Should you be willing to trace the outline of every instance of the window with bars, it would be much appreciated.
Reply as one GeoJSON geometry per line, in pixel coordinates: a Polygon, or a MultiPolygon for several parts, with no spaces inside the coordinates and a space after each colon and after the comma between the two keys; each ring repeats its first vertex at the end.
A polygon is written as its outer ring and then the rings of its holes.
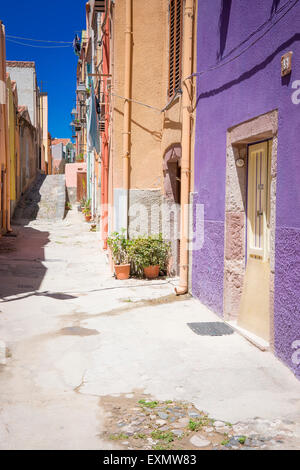
{"type": "Polygon", "coordinates": [[[183,15],[183,0],[170,0],[169,7],[169,88],[168,93],[169,97],[173,96],[176,89],[180,88],[181,76],[182,43],[183,15]]]}

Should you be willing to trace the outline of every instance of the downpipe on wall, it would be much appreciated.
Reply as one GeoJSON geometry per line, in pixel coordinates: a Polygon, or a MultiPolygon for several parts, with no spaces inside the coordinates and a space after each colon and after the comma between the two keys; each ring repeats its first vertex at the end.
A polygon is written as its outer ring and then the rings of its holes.
{"type": "Polygon", "coordinates": [[[175,289],[176,295],[182,295],[188,293],[188,282],[189,260],[188,246],[189,226],[189,200],[190,178],[191,129],[191,116],[190,112],[192,104],[192,87],[190,78],[184,79],[192,74],[193,62],[193,27],[194,5],[194,0],[186,0],[184,14],[183,60],[182,74],[183,78],[182,89],[182,137],[181,142],[182,148],[181,171],[181,208],[180,253],[180,278],[179,285],[175,289]]]}
{"type": "Polygon", "coordinates": [[[130,127],[131,109],[131,90],[132,86],[131,82],[132,78],[132,6],[132,0],[126,0],[125,8],[126,10],[125,39],[125,67],[124,90],[124,94],[125,98],[124,103],[124,117],[123,140],[123,178],[124,200],[124,208],[123,208],[125,216],[125,229],[128,237],[128,214],[129,206],[130,170],[130,155],[131,137],[130,133],[131,125],[130,127]]]}

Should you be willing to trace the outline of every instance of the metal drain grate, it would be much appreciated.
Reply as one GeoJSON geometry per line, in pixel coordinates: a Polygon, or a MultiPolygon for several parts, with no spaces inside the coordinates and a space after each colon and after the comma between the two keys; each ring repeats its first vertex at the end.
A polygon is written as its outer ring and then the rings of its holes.
{"type": "Polygon", "coordinates": [[[234,333],[234,330],[228,325],[224,323],[220,322],[204,322],[202,323],[189,323],[187,324],[192,331],[196,334],[202,336],[217,336],[230,335],[234,333]]]}

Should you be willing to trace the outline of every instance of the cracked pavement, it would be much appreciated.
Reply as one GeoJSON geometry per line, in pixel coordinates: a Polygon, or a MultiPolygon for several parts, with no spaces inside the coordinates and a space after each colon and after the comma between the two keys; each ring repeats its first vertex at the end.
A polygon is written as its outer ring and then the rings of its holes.
{"type": "Polygon", "coordinates": [[[62,222],[33,221],[26,226],[16,226],[17,238],[0,239],[0,340],[4,341],[9,353],[5,365],[0,365],[0,449],[122,449],[120,443],[106,439],[108,418],[112,411],[103,405],[103,397],[121,398],[127,394],[134,394],[138,390],[155,400],[169,400],[186,401],[209,414],[212,418],[233,423],[251,423],[258,417],[264,425],[262,433],[267,433],[274,423],[289,423],[285,442],[275,444],[287,448],[300,448],[300,382],[270,352],[262,352],[237,333],[219,337],[197,336],[186,324],[193,322],[215,322],[221,320],[195,299],[188,296],[176,298],[173,292],[175,280],[169,279],[152,281],[138,280],[118,281],[111,277],[104,253],[100,250],[99,234],[90,231],[81,214],[73,209],[62,222]]]}

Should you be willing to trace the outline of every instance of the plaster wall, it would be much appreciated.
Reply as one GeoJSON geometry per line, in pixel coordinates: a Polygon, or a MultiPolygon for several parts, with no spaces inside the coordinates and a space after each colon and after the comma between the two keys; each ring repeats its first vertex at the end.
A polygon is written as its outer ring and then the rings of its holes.
{"type": "Polygon", "coordinates": [[[78,172],[85,172],[87,171],[87,167],[86,162],[82,162],[84,163],[69,163],[65,165],[65,177],[66,187],[68,199],[74,205],[77,201],[77,176],[78,172]]]}
{"type": "Polygon", "coordinates": [[[226,137],[228,130],[237,125],[278,109],[278,127],[276,201],[275,257],[271,264],[275,264],[274,287],[274,349],[277,356],[281,359],[300,377],[299,366],[293,360],[293,344],[300,339],[300,262],[299,258],[300,208],[300,197],[298,179],[300,168],[298,135],[300,131],[299,106],[292,102],[293,82],[300,77],[300,63],[298,59],[300,52],[300,5],[298,4],[289,12],[261,39],[228,65],[203,73],[211,65],[215,65],[220,59],[237,55],[229,52],[274,14],[274,1],[253,1],[249,10],[249,1],[231,2],[229,16],[224,14],[221,1],[200,0],[198,11],[198,72],[202,74],[197,80],[197,111],[195,153],[195,201],[205,205],[205,240],[202,249],[193,252],[193,294],[220,315],[224,315],[223,290],[225,239],[226,137]],[[289,50],[293,50],[292,74],[281,79],[281,56],[289,50]],[[248,20],[241,22],[241,18],[248,20]]]}
{"type": "Polygon", "coordinates": [[[61,142],[60,144],[54,145],[52,145],[52,152],[53,160],[62,160],[64,156],[63,148],[63,144],[61,142]]]}
{"type": "Polygon", "coordinates": [[[36,79],[35,64],[31,62],[25,62],[20,65],[16,62],[8,62],[7,70],[12,80],[16,81],[18,89],[18,97],[19,105],[23,106],[27,106],[30,117],[31,122],[35,128],[38,122],[37,118],[36,83],[36,79]]]}
{"type": "Polygon", "coordinates": [[[67,188],[72,187],[76,187],[77,185],[77,172],[86,172],[86,166],[87,168],[86,162],[81,162],[83,163],[70,163],[66,164],[65,169],[66,186],[67,188]]]}
{"type": "Polygon", "coordinates": [[[17,126],[16,118],[17,110],[15,105],[14,100],[12,85],[10,78],[9,77],[7,81],[8,105],[8,122],[9,140],[10,162],[10,190],[11,212],[12,215],[15,206],[17,197],[16,190],[16,175],[19,155],[18,154],[16,134],[16,130],[17,126]]]}
{"type": "Polygon", "coordinates": [[[24,193],[36,176],[37,167],[36,166],[36,157],[35,153],[36,147],[36,131],[26,120],[22,119],[21,121],[20,142],[20,187],[21,193],[24,193]]]}
{"type": "MultiPolygon", "coordinates": [[[[165,41],[167,22],[161,20],[167,16],[167,3],[160,0],[144,1],[133,0],[133,36],[132,69],[132,99],[151,105],[157,109],[153,110],[132,102],[131,109],[131,132],[130,185],[131,189],[148,189],[161,188],[162,181],[161,160],[162,117],[160,111],[166,104],[167,83],[163,83],[164,77],[163,72],[167,55],[165,41]]],[[[114,41],[113,46],[114,74],[113,92],[120,96],[124,95],[125,13],[125,2],[116,2],[114,8],[114,41]]],[[[113,160],[114,188],[122,188],[123,120],[123,108],[124,100],[114,96],[113,109],[113,139],[114,143],[113,160]]]]}

